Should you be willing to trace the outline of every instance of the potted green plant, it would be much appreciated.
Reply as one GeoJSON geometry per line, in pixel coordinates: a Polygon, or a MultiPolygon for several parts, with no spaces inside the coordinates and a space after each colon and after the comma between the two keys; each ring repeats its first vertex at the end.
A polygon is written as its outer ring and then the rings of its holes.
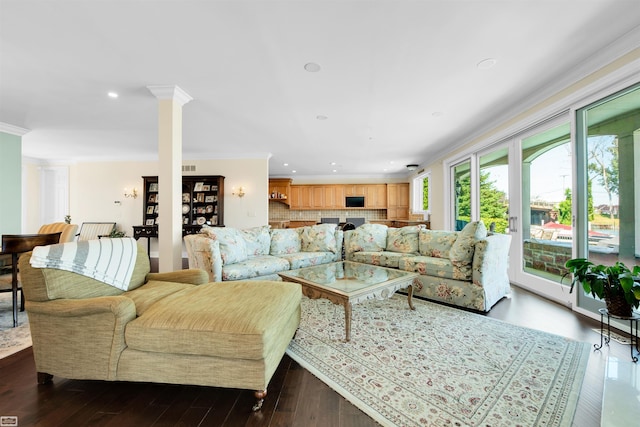
{"type": "Polygon", "coordinates": [[[584,258],[577,258],[566,261],[565,266],[573,276],[570,289],[572,293],[575,283],[580,281],[585,292],[597,298],[605,301],[609,314],[619,316],[628,317],[632,315],[632,308],[640,307],[640,266],[636,265],[631,271],[624,263],[618,261],[613,265],[597,265],[584,258]]]}

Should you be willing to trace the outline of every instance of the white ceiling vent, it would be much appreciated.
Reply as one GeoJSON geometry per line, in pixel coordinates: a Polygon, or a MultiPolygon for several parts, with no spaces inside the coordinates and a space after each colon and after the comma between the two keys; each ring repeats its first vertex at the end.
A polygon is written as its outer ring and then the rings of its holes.
{"type": "Polygon", "coordinates": [[[196,166],[194,165],[182,165],[182,172],[195,172],[196,170],[196,166]]]}

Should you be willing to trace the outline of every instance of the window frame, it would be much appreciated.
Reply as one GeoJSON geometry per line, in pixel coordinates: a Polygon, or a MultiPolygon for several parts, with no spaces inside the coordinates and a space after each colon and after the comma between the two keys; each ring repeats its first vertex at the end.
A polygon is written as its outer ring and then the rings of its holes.
{"type": "Polygon", "coordinates": [[[426,170],[413,177],[411,182],[412,194],[411,212],[414,214],[421,214],[426,218],[431,215],[432,197],[432,175],[431,170],[426,170]],[[424,209],[424,179],[428,177],[428,209],[424,209]]]}

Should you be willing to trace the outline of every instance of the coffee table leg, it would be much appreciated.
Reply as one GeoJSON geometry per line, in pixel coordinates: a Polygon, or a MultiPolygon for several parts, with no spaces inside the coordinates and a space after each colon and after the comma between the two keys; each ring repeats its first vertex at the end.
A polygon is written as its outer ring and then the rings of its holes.
{"type": "Polygon", "coordinates": [[[415,308],[412,302],[413,290],[413,284],[410,284],[407,288],[408,300],[408,304],[411,310],[415,310],[415,308]]]}
{"type": "Polygon", "coordinates": [[[352,306],[350,302],[346,302],[344,305],[345,309],[345,324],[346,342],[350,342],[351,328],[351,322],[352,306]]]}

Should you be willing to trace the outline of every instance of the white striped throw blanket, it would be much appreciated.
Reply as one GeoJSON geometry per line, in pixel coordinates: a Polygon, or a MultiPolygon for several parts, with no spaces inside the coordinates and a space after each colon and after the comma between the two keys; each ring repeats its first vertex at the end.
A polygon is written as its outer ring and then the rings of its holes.
{"type": "Polygon", "coordinates": [[[132,238],[104,238],[96,240],[81,241],[35,247],[31,257],[30,264],[35,268],[53,268],[77,273],[98,280],[122,290],[128,290],[132,274],[135,266],[137,253],[137,242],[132,238]]]}

